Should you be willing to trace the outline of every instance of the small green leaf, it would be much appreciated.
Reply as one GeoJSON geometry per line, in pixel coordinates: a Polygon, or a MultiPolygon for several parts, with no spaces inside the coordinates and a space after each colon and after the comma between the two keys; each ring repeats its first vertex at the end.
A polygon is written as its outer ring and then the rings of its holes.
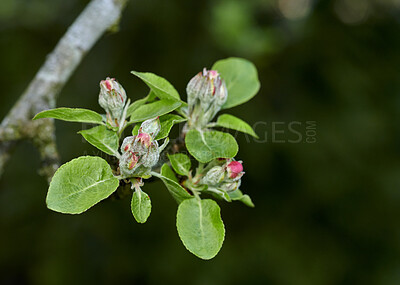
{"type": "Polygon", "coordinates": [[[119,144],[119,140],[118,136],[115,132],[108,129],[104,126],[98,126],[87,130],[83,130],[78,132],[80,134],[91,144],[102,151],[110,155],[115,155],[113,156],[119,157],[120,156],[118,152],[119,144]]]}
{"type": "Polygon", "coordinates": [[[193,197],[193,196],[186,191],[178,182],[178,180],[173,178],[174,176],[173,172],[171,170],[168,165],[164,164],[161,170],[161,174],[151,173],[155,176],[161,179],[174,199],[178,202],[178,204],[185,200],[185,199],[189,199],[193,197]]]}
{"type": "Polygon", "coordinates": [[[194,157],[200,162],[205,163],[217,158],[232,158],[237,154],[238,150],[238,146],[234,137],[230,134],[217,131],[200,132],[200,131],[193,129],[186,134],[185,140],[186,146],[190,154],[194,157]]]}
{"type": "Polygon", "coordinates": [[[240,201],[246,205],[246,206],[254,208],[255,206],[251,199],[249,195],[245,194],[240,198],[240,201]]]}
{"type": "Polygon", "coordinates": [[[47,207],[52,210],[63,213],[74,214],[82,213],[97,203],[111,195],[115,191],[119,185],[119,180],[114,176],[110,167],[106,161],[99,157],[84,156],[72,160],[59,168],[54,175],[50,184],[46,199],[47,207]]]}
{"type": "MultiPolygon", "coordinates": [[[[178,115],[170,114],[165,114],[167,115],[160,116],[159,120],[160,120],[161,127],[160,131],[155,139],[158,140],[162,139],[168,136],[170,131],[172,128],[174,124],[186,121],[188,119],[185,119],[178,115]]],[[[140,127],[140,123],[136,124],[132,131],[132,135],[137,135],[140,127]]]]}
{"type": "Polygon", "coordinates": [[[168,157],[175,172],[179,174],[187,177],[191,167],[191,162],[189,157],[186,155],[182,153],[176,153],[178,154],[169,155],[168,153],[168,157]]]}
{"type": "Polygon", "coordinates": [[[229,58],[220,60],[215,63],[212,68],[213,70],[217,70],[225,81],[227,86],[228,92],[228,98],[226,102],[222,108],[225,109],[233,107],[241,104],[246,102],[256,95],[260,87],[260,83],[258,77],[257,70],[253,63],[247,60],[240,58],[229,58]]]}
{"type": "Polygon", "coordinates": [[[148,85],[148,86],[154,93],[158,98],[167,100],[176,101],[180,101],[180,97],[178,93],[172,84],[171,84],[165,79],[152,73],[147,73],[132,71],[131,73],[136,76],[138,77],[148,85]]]}
{"type": "Polygon", "coordinates": [[[131,115],[130,119],[130,123],[133,123],[145,121],[145,120],[166,114],[174,110],[180,106],[182,104],[178,101],[164,100],[158,100],[160,101],[155,101],[151,103],[146,104],[139,106],[136,110],[135,109],[131,115]]]}
{"type": "Polygon", "coordinates": [[[167,114],[160,117],[161,129],[159,133],[156,138],[156,140],[159,140],[164,138],[168,136],[174,124],[180,123],[185,121],[188,119],[185,119],[178,115],[171,114],[167,114]]]}
{"type": "Polygon", "coordinates": [[[52,118],[61,120],[65,121],[76,122],[92,123],[97,124],[103,124],[101,115],[91,110],[76,108],[66,108],[63,107],[59,108],[48,110],[43,111],[37,114],[33,119],[34,120],[42,118],[52,118]]]}
{"type": "Polygon", "coordinates": [[[141,122],[138,123],[137,122],[132,130],[132,135],[135,136],[138,134],[140,126],[141,126],[141,122]]]}
{"type": "Polygon", "coordinates": [[[252,201],[249,195],[245,194],[242,193],[241,190],[237,189],[237,190],[230,192],[228,192],[229,197],[234,201],[240,201],[246,205],[246,206],[251,207],[255,207],[255,206],[252,201]]]}
{"type": "Polygon", "coordinates": [[[165,176],[165,177],[170,179],[177,183],[179,183],[179,181],[172,169],[165,163],[161,168],[161,175],[165,176]]]}
{"type": "Polygon", "coordinates": [[[134,102],[130,104],[127,110],[127,114],[126,117],[128,118],[135,113],[135,112],[139,107],[143,105],[147,102],[148,102],[150,95],[147,96],[134,102]]]}
{"type": "Polygon", "coordinates": [[[200,258],[207,260],[213,258],[218,253],[222,246],[225,234],[225,229],[220,214],[220,209],[217,203],[211,199],[201,200],[196,198],[192,198],[184,201],[179,205],[177,215],[177,227],[178,233],[184,245],[189,251],[200,258]]]}
{"type": "Polygon", "coordinates": [[[134,190],[136,191],[133,194],[131,202],[131,210],[133,215],[135,219],[138,223],[145,223],[147,220],[151,212],[151,201],[149,196],[143,191],[139,188],[134,190]]]}
{"type": "Polygon", "coordinates": [[[226,191],[222,189],[212,187],[208,187],[204,190],[202,191],[209,193],[214,197],[218,199],[220,199],[224,200],[228,202],[231,202],[232,200],[227,192],[228,191],[226,191]]]}
{"type": "Polygon", "coordinates": [[[256,138],[258,138],[257,134],[254,131],[249,124],[248,124],[244,121],[232,115],[226,114],[222,114],[224,115],[219,116],[217,120],[216,125],[220,127],[227,128],[239,131],[251,135],[256,138]]]}

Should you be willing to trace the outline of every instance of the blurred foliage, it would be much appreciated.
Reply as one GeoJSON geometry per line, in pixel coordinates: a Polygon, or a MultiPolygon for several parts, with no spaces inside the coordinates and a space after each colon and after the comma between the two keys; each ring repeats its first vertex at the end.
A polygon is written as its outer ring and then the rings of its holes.
{"type": "MultiPolygon", "coordinates": [[[[400,53],[400,2],[396,0],[333,0],[329,1],[295,0],[140,1],[131,0],[124,14],[119,33],[105,36],[87,56],[60,95],[58,106],[82,106],[101,111],[97,104],[98,82],[109,75],[119,79],[133,100],[145,96],[146,86],[129,74],[130,70],[151,71],[169,79],[183,96],[187,81],[202,68],[221,58],[232,56],[246,57],[258,66],[262,90],[252,101],[229,111],[256,126],[259,142],[238,134],[240,149],[238,159],[243,159],[246,173],[242,187],[254,200],[257,208],[249,209],[239,204],[221,205],[228,235],[220,254],[209,262],[199,260],[185,251],[175,231],[175,205],[159,181],[143,188],[153,198],[154,210],[146,225],[138,225],[130,215],[129,200],[106,201],[80,216],[61,215],[47,210],[44,203],[47,187],[45,180],[37,175],[38,154],[30,144],[24,143],[17,148],[0,183],[0,284],[7,284],[185,284],[317,284],[400,284],[400,126],[400,53]],[[317,121],[317,143],[305,143],[306,121],[317,121]],[[304,136],[302,143],[288,143],[292,135],[287,125],[293,121],[302,122],[295,127],[304,136]],[[284,122],[278,126],[285,132],[275,135],[286,143],[273,142],[273,122],[284,122]]],[[[1,117],[5,116],[65,30],[88,2],[81,0],[2,0],[0,6],[1,117]]],[[[57,122],[58,143],[63,162],[83,154],[93,154],[94,149],[74,133],[87,126],[57,122]]]]}

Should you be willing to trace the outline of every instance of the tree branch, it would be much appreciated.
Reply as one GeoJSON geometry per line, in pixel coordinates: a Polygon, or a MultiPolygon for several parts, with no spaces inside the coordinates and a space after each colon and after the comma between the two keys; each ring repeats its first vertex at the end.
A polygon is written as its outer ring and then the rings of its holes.
{"type": "Polygon", "coordinates": [[[45,62],[20,98],[0,124],[0,176],[3,171],[12,150],[18,141],[25,139],[31,140],[38,149],[42,160],[42,168],[40,173],[50,179],[57,168],[59,159],[55,143],[54,123],[52,119],[31,120],[34,115],[41,111],[55,107],[58,95],[65,84],[81,61],[84,56],[107,30],[114,29],[118,23],[127,0],[92,0],[67,31],[58,43],[52,53],[48,55],[45,62]]]}

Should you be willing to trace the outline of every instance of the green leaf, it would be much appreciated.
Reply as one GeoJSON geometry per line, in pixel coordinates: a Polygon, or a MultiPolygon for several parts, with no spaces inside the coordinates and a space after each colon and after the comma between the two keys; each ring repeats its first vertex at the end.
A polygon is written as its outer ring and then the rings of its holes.
{"type": "Polygon", "coordinates": [[[76,108],[67,108],[61,107],[63,108],[59,108],[48,110],[43,111],[37,114],[33,119],[34,120],[42,118],[52,118],[61,120],[65,121],[76,122],[92,123],[97,124],[103,124],[101,115],[91,110],[76,108]]]}
{"type": "Polygon", "coordinates": [[[164,138],[168,136],[174,124],[175,124],[186,121],[187,119],[180,117],[182,116],[172,114],[168,114],[160,117],[161,129],[158,135],[157,134],[156,140],[159,140],[164,138]]]}
{"type": "Polygon", "coordinates": [[[169,155],[168,153],[168,157],[175,172],[179,174],[187,177],[191,167],[191,163],[190,159],[187,155],[180,153],[176,153],[178,154],[169,155]]]}
{"type": "Polygon", "coordinates": [[[179,183],[179,181],[172,169],[165,163],[161,168],[161,175],[165,176],[165,177],[170,179],[177,183],[179,183]]]}
{"type": "Polygon", "coordinates": [[[215,63],[212,68],[213,70],[217,70],[225,81],[227,86],[228,92],[228,97],[226,102],[222,108],[225,109],[233,107],[241,104],[246,102],[256,95],[260,87],[260,83],[258,77],[257,70],[253,63],[247,60],[239,58],[229,58],[220,60],[215,63]]]}
{"type": "Polygon", "coordinates": [[[230,198],[234,201],[240,201],[246,205],[247,206],[251,207],[255,207],[255,206],[252,201],[249,195],[245,194],[244,194],[238,189],[236,190],[231,192],[227,192],[230,198]]]}
{"type": "Polygon", "coordinates": [[[131,210],[133,215],[135,219],[138,223],[145,223],[147,220],[151,212],[151,201],[149,196],[143,191],[139,188],[134,190],[136,191],[133,194],[131,202],[131,210]]]}
{"type": "Polygon", "coordinates": [[[194,157],[200,162],[205,163],[217,158],[232,158],[237,154],[238,150],[238,146],[234,137],[230,134],[217,131],[200,132],[200,131],[193,129],[186,134],[185,140],[186,146],[190,154],[194,157]]]}
{"type": "Polygon", "coordinates": [[[137,109],[141,106],[148,102],[150,95],[147,96],[134,102],[130,104],[127,110],[127,114],[126,116],[127,118],[134,114],[137,109]]]}
{"type": "Polygon", "coordinates": [[[138,134],[140,126],[141,126],[141,122],[138,123],[137,122],[132,130],[132,135],[135,136],[138,134]]]}
{"type": "Polygon", "coordinates": [[[164,164],[161,170],[161,174],[151,173],[155,176],[161,179],[174,199],[178,202],[178,204],[185,200],[185,199],[189,199],[193,197],[193,196],[186,191],[178,182],[178,181],[171,170],[168,165],[164,164]]]}
{"type": "Polygon", "coordinates": [[[148,86],[154,93],[158,98],[167,100],[176,101],[180,101],[180,97],[178,93],[172,84],[171,84],[165,79],[152,73],[147,73],[132,71],[131,73],[138,77],[148,85],[148,86]]]}
{"type": "Polygon", "coordinates": [[[154,102],[142,105],[137,108],[131,115],[130,119],[130,123],[141,122],[154,117],[161,116],[170,112],[174,110],[180,106],[182,104],[178,101],[164,100],[160,100],[154,102]]]}
{"type": "Polygon", "coordinates": [[[53,176],[46,199],[47,207],[52,210],[63,213],[74,214],[78,214],[83,212],[102,200],[110,196],[116,190],[119,185],[119,180],[114,176],[110,167],[106,161],[99,157],[84,156],[72,160],[59,168],[53,176]]]}
{"type": "Polygon", "coordinates": [[[78,132],[80,134],[91,144],[102,151],[110,155],[115,155],[113,156],[120,157],[118,150],[119,146],[119,140],[118,136],[115,132],[108,129],[104,126],[98,126],[87,130],[83,130],[78,132]]]}
{"type": "MultiPolygon", "coordinates": [[[[168,136],[170,131],[172,128],[174,124],[186,121],[187,119],[180,117],[182,116],[171,114],[165,114],[167,115],[160,116],[159,121],[160,119],[161,129],[159,133],[155,139],[158,140],[162,139],[168,136]]],[[[132,135],[137,135],[140,127],[140,124],[136,124],[132,131],[132,135]]]]}
{"type": "Polygon", "coordinates": [[[231,202],[232,200],[229,195],[225,190],[208,186],[205,190],[203,190],[204,192],[209,193],[214,197],[218,199],[220,199],[224,200],[228,202],[231,202]]]}
{"type": "Polygon", "coordinates": [[[216,125],[220,127],[227,128],[239,131],[251,135],[256,138],[258,138],[257,134],[254,131],[251,126],[244,121],[232,115],[226,114],[222,114],[224,115],[219,116],[217,120],[216,125]]]}
{"type": "Polygon", "coordinates": [[[179,205],[177,215],[177,225],[178,233],[185,247],[192,253],[200,258],[207,260],[213,258],[218,253],[222,246],[225,234],[225,229],[220,214],[220,209],[217,203],[211,199],[201,200],[196,198],[192,198],[184,201],[179,205]]]}

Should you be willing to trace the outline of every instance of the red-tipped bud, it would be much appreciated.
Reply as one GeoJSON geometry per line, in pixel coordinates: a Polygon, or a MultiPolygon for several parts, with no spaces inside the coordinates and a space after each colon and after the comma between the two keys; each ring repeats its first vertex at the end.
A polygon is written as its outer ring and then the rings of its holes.
{"type": "Polygon", "coordinates": [[[111,126],[118,126],[124,107],[126,103],[127,99],[126,93],[123,87],[113,78],[108,77],[100,82],[100,92],[98,101],[101,107],[106,111],[107,115],[107,119],[111,126]]]}
{"type": "Polygon", "coordinates": [[[241,162],[239,161],[231,161],[227,166],[227,170],[229,178],[233,179],[238,177],[239,175],[243,175],[243,167],[241,162]]]}
{"type": "MultiPolygon", "coordinates": [[[[126,97],[126,93],[124,89],[121,84],[120,84],[113,78],[111,78],[107,77],[106,79],[101,81],[100,84],[100,95],[104,95],[103,96],[104,101],[99,104],[105,109],[107,108],[109,104],[107,103],[112,103],[112,105],[116,105],[125,104],[127,98],[126,97]]],[[[100,102],[100,97],[99,100],[100,102]]]]}
{"type": "Polygon", "coordinates": [[[144,133],[139,133],[136,137],[136,141],[141,144],[145,146],[147,148],[149,148],[152,142],[152,139],[150,135],[146,133],[142,132],[144,133]]]}
{"type": "Polygon", "coordinates": [[[187,86],[188,101],[189,105],[195,104],[197,99],[199,100],[205,112],[214,101],[220,106],[226,101],[227,97],[227,91],[224,80],[220,78],[219,73],[214,70],[208,70],[204,67],[203,71],[191,79],[187,86]]]}

